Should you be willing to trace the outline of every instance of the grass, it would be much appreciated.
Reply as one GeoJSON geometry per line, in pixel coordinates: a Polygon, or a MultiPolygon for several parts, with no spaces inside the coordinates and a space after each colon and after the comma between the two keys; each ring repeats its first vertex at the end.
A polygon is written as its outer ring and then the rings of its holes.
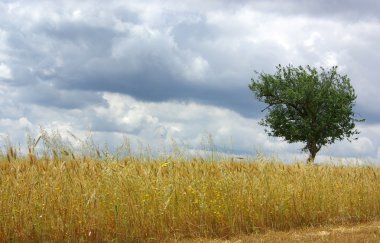
{"type": "Polygon", "coordinates": [[[293,229],[285,231],[269,231],[263,234],[243,235],[233,237],[229,240],[221,239],[212,239],[198,238],[181,240],[180,243],[196,243],[200,242],[219,243],[238,243],[273,242],[299,243],[300,242],[306,243],[347,242],[355,242],[378,243],[380,240],[380,222],[375,222],[355,224],[351,224],[336,226],[332,225],[328,226],[314,227],[308,227],[300,229],[293,229]]]}
{"type": "Polygon", "coordinates": [[[0,160],[0,241],[72,241],[76,242],[87,241],[134,242],[178,240],[200,238],[219,238],[228,239],[240,235],[247,235],[271,231],[281,231],[313,226],[350,224],[378,220],[380,213],[380,168],[367,166],[336,166],[332,165],[310,166],[298,163],[286,164],[259,158],[252,161],[232,162],[228,160],[206,161],[201,158],[188,159],[171,157],[146,160],[140,157],[129,156],[117,159],[101,158],[99,150],[94,157],[76,154],[65,150],[46,151],[40,156],[35,156],[33,148],[29,148],[29,154],[25,156],[18,156],[17,151],[9,147],[0,160]]]}

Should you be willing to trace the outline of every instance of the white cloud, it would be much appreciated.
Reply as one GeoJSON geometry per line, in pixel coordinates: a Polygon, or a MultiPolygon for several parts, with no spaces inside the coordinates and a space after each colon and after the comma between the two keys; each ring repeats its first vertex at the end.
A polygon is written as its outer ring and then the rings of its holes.
{"type": "Polygon", "coordinates": [[[331,52],[327,52],[325,55],[325,57],[323,61],[323,66],[331,67],[334,66],[338,65],[337,55],[335,53],[331,52]]]}
{"type": "Polygon", "coordinates": [[[203,59],[203,58],[199,56],[194,58],[193,59],[187,66],[184,71],[185,77],[190,80],[198,80],[203,79],[207,70],[209,66],[207,60],[203,59]]]}
{"type": "Polygon", "coordinates": [[[10,128],[10,130],[26,128],[30,128],[32,127],[32,123],[25,117],[21,117],[21,118],[14,120],[8,118],[0,119],[0,126],[4,128],[5,127],[10,128]]]}
{"type": "Polygon", "coordinates": [[[13,79],[12,71],[11,70],[8,66],[3,63],[0,63],[0,79],[13,79]]]}
{"type": "Polygon", "coordinates": [[[379,160],[380,162],[380,147],[378,147],[377,152],[377,157],[376,155],[377,160],[379,160]]]}
{"type": "Polygon", "coordinates": [[[127,133],[137,131],[137,136],[142,138],[150,144],[159,144],[162,139],[169,145],[172,138],[177,140],[194,148],[197,148],[206,134],[211,134],[216,145],[220,148],[234,149],[246,153],[253,153],[257,150],[264,150],[265,153],[279,153],[289,149],[297,152],[296,146],[290,145],[278,139],[269,138],[263,133],[263,129],[257,124],[257,120],[242,117],[238,113],[225,109],[193,103],[162,102],[164,103],[141,102],[125,95],[109,93],[105,93],[104,97],[108,104],[107,107],[94,107],[98,118],[105,119],[117,126],[127,133]]]}
{"type": "Polygon", "coordinates": [[[318,32],[312,32],[310,35],[304,42],[305,47],[307,47],[311,49],[312,51],[316,50],[313,48],[315,48],[315,44],[321,39],[321,34],[318,32]]]}

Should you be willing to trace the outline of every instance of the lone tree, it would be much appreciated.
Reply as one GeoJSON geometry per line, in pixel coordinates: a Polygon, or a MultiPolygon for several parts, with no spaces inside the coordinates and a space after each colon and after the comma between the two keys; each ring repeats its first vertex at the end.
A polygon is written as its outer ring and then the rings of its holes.
{"type": "Polygon", "coordinates": [[[312,164],[318,151],[326,144],[331,144],[338,140],[342,140],[346,138],[351,142],[350,138],[360,133],[355,128],[355,122],[360,122],[365,120],[354,118],[353,106],[355,105],[356,94],[347,75],[341,75],[337,73],[337,65],[328,70],[321,67],[319,71],[315,68],[309,66],[303,67],[302,66],[296,67],[289,65],[285,67],[278,65],[275,74],[260,73],[256,72],[257,78],[251,80],[249,87],[254,93],[257,99],[268,104],[268,105],[262,112],[267,109],[269,111],[265,118],[259,123],[270,129],[264,130],[271,136],[282,137],[290,143],[299,142],[307,143],[302,151],[309,151],[309,157],[307,162],[312,164]]]}

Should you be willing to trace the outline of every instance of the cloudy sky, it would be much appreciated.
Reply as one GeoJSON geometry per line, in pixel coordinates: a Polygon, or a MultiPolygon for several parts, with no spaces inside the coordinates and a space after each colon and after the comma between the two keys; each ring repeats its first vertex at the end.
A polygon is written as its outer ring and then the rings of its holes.
{"type": "Polygon", "coordinates": [[[37,136],[41,126],[64,133],[68,131],[84,137],[90,130],[98,140],[113,144],[117,144],[124,135],[157,147],[174,139],[189,148],[197,149],[207,134],[211,134],[217,147],[236,154],[254,154],[256,150],[269,155],[273,154],[285,159],[293,158],[300,153],[301,144],[289,144],[279,139],[268,137],[257,123],[264,115],[260,110],[265,106],[257,102],[248,87],[255,71],[273,72],[277,64],[325,66],[338,65],[340,72],[349,76],[358,96],[355,111],[367,122],[359,124],[360,138],[352,143],[340,142],[320,150],[319,159],[329,157],[370,159],[376,161],[380,159],[380,86],[379,82],[380,46],[380,2],[376,0],[347,1],[329,0],[304,1],[294,0],[217,1],[212,0],[200,1],[120,1],[116,0],[102,1],[54,1],[32,0],[18,1],[0,0],[0,136],[10,136],[13,141],[22,142],[28,130],[37,136]]]}

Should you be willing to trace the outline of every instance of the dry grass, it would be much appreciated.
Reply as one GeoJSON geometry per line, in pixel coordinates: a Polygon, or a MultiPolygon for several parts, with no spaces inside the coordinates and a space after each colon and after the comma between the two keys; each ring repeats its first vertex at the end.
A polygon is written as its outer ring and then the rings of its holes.
{"type": "Polygon", "coordinates": [[[380,168],[365,166],[309,166],[301,164],[285,164],[258,158],[254,161],[233,162],[225,160],[184,159],[179,156],[163,158],[157,160],[147,159],[141,156],[127,156],[120,160],[106,152],[100,152],[92,142],[90,152],[75,154],[68,147],[61,143],[55,143],[43,137],[45,146],[40,156],[36,156],[35,147],[39,140],[30,142],[28,156],[21,156],[18,150],[9,145],[0,158],[0,241],[71,241],[75,242],[88,241],[112,242],[171,241],[191,239],[233,239],[237,236],[246,235],[262,235],[269,231],[287,231],[307,227],[317,227],[325,225],[339,225],[366,222],[379,219],[380,211],[380,168]]]}
{"type": "Polygon", "coordinates": [[[370,223],[366,223],[351,225],[334,226],[312,227],[308,227],[300,229],[294,229],[286,231],[269,231],[263,234],[258,234],[235,236],[228,240],[199,238],[195,239],[188,239],[180,241],[182,243],[196,243],[200,242],[207,243],[250,243],[269,242],[273,243],[280,242],[284,242],[291,243],[296,242],[300,243],[301,242],[305,243],[350,242],[354,243],[358,242],[365,243],[376,243],[380,241],[380,222],[372,222],[370,223]]]}
{"type": "Polygon", "coordinates": [[[166,239],[207,238],[229,238],[237,235],[258,233],[270,230],[288,230],[300,227],[363,222],[378,219],[380,211],[380,168],[370,167],[310,166],[298,164],[287,165],[265,161],[239,162],[206,162],[202,160],[185,161],[170,159],[159,161],[142,162],[137,159],[129,158],[116,162],[109,162],[93,159],[68,157],[64,159],[40,158],[31,155],[27,158],[12,159],[10,154],[0,161],[0,241],[161,241],[166,239]]]}

